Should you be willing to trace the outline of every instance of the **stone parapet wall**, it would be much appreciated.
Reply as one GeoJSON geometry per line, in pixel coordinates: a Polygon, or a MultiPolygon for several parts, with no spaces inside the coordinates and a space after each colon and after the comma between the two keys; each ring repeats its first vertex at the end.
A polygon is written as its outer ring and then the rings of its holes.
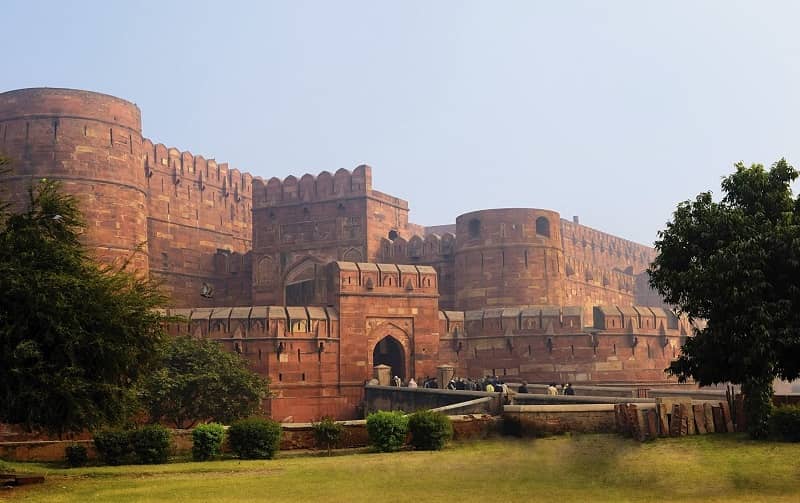
{"type": "Polygon", "coordinates": [[[381,410],[391,410],[409,412],[426,409],[434,409],[469,402],[482,398],[489,398],[489,401],[477,404],[478,410],[470,411],[473,413],[480,412],[488,414],[498,414],[502,411],[503,398],[501,393],[490,393],[478,391],[461,391],[441,389],[396,387],[388,386],[374,386],[370,385],[365,387],[365,413],[370,413],[381,410]]]}
{"type": "Polygon", "coordinates": [[[615,416],[615,409],[613,404],[579,404],[563,405],[508,405],[504,407],[503,418],[518,421],[523,435],[536,436],[546,434],[558,434],[568,432],[593,433],[612,433],[617,431],[615,416]]]}

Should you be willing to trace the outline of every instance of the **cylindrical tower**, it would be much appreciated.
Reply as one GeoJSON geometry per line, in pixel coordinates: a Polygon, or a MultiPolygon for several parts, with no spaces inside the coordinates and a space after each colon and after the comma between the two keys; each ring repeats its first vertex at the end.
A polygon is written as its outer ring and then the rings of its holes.
{"type": "Polygon", "coordinates": [[[561,305],[564,297],[564,258],[560,232],[560,218],[557,212],[538,209],[492,209],[472,212],[458,216],[456,223],[455,279],[455,301],[457,309],[469,310],[487,307],[533,305],[561,305]]]}
{"type": "Polygon", "coordinates": [[[0,154],[12,158],[12,172],[4,177],[4,183],[10,190],[12,200],[21,201],[32,183],[41,178],[59,179],[68,192],[78,197],[87,223],[87,244],[95,249],[97,258],[105,262],[131,259],[136,271],[148,273],[146,182],[142,159],[141,113],[135,104],[109,95],[79,90],[42,88],[33,88],[0,93],[0,154]]]}

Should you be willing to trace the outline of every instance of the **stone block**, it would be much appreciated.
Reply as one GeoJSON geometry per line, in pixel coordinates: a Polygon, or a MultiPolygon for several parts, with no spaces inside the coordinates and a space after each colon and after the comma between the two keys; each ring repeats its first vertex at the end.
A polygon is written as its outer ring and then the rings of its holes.
{"type": "Polygon", "coordinates": [[[703,404],[695,404],[692,406],[693,414],[693,419],[696,426],[696,430],[698,434],[706,434],[707,430],[705,424],[705,417],[703,408],[703,404]]]}
{"type": "Polygon", "coordinates": [[[704,415],[704,419],[706,431],[709,433],[713,433],[716,432],[714,421],[712,406],[710,403],[703,403],[704,415]]]}

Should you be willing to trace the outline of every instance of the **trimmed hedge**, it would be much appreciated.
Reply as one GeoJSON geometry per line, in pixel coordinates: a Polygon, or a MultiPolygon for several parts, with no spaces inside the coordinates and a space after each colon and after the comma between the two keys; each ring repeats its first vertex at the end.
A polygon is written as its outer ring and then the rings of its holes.
{"type": "Polygon", "coordinates": [[[170,454],[172,436],[171,431],[163,426],[157,424],[155,425],[148,425],[132,431],[130,435],[132,447],[138,462],[142,464],[159,464],[166,463],[170,454]]]}
{"type": "Polygon", "coordinates": [[[332,417],[324,417],[318,422],[313,422],[312,426],[316,443],[319,448],[325,448],[330,456],[333,447],[335,447],[341,438],[344,431],[344,426],[340,423],[336,422],[332,417]]]}
{"type": "Polygon", "coordinates": [[[368,415],[366,423],[367,431],[370,443],[378,450],[384,452],[389,452],[398,450],[404,445],[408,430],[408,419],[403,412],[396,411],[394,412],[381,411],[368,415]]]}
{"type": "Polygon", "coordinates": [[[130,439],[130,432],[121,430],[107,430],[98,432],[93,435],[93,441],[99,457],[104,463],[113,466],[120,465],[124,463],[132,453],[132,449],[130,439]]]}
{"type": "Polygon", "coordinates": [[[411,434],[410,444],[417,450],[441,450],[453,436],[453,428],[452,423],[449,417],[442,413],[429,410],[421,410],[412,414],[408,420],[408,429],[411,434]]]}
{"type": "Polygon", "coordinates": [[[241,459],[272,459],[279,449],[282,430],[279,422],[260,418],[251,418],[236,422],[228,429],[229,444],[232,451],[241,459]]]}
{"type": "Polygon", "coordinates": [[[800,405],[785,405],[774,408],[770,419],[772,432],[774,436],[781,440],[789,442],[800,442],[800,405]]]}
{"type": "Polygon", "coordinates": [[[225,434],[225,430],[222,424],[216,423],[209,423],[197,426],[192,432],[192,458],[196,461],[204,461],[212,459],[220,455],[225,434]]]}
{"type": "Polygon", "coordinates": [[[80,467],[85,466],[88,460],[88,454],[87,449],[84,445],[74,444],[75,445],[70,445],[65,448],[65,459],[68,466],[73,467],[80,467]]]}

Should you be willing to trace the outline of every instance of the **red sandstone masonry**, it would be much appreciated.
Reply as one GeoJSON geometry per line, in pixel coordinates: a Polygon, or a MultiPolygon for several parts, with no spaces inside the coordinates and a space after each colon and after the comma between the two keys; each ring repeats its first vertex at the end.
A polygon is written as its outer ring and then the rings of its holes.
{"type": "MultiPolygon", "coordinates": [[[[13,159],[13,173],[5,177],[16,203],[23,204],[29,186],[38,178],[51,178],[63,181],[66,190],[76,195],[81,201],[87,224],[87,241],[102,261],[126,260],[141,245],[147,241],[147,200],[144,174],[140,167],[142,145],[140,112],[136,105],[121,99],[97,93],[64,89],[24,89],[0,94],[0,153],[13,159]]],[[[146,273],[149,261],[146,252],[133,257],[133,266],[146,273]]]]}
{"type": "Polygon", "coordinates": [[[276,393],[265,411],[279,419],[310,420],[325,415],[356,418],[364,380],[372,376],[372,355],[378,340],[388,335],[398,339],[404,351],[403,373],[419,378],[436,373],[436,365],[453,364],[458,375],[480,376],[489,373],[546,381],[607,382],[664,382],[663,371],[692,327],[661,309],[636,306],[635,299],[652,298],[641,278],[654,250],[562,219],[555,211],[535,209],[494,209],[462,214],[454,225],[439,227],[440,236],[408,221],[408,202],[373,189],[370,166],[265,181],[221,163],[142,138],[140,112],[134,104],[103,94],[64,89],[27,89],[0,94],[0,152],[16,158],[16,175],[5,179],[16,195],[35,177],[63,179],[67,190],[81,197],[89,224],[87,240],[106,261],[127,257],[140,245],[146,251],[133,261],[138,270],[164,282],[174,308],[186,308],[187,322],[171,327],[172,332],[215,338],[247,358],[254,369],[271,379],[276,393]],[[287,286],[303,285],[299,302],[290,302],[287,286]]]}

